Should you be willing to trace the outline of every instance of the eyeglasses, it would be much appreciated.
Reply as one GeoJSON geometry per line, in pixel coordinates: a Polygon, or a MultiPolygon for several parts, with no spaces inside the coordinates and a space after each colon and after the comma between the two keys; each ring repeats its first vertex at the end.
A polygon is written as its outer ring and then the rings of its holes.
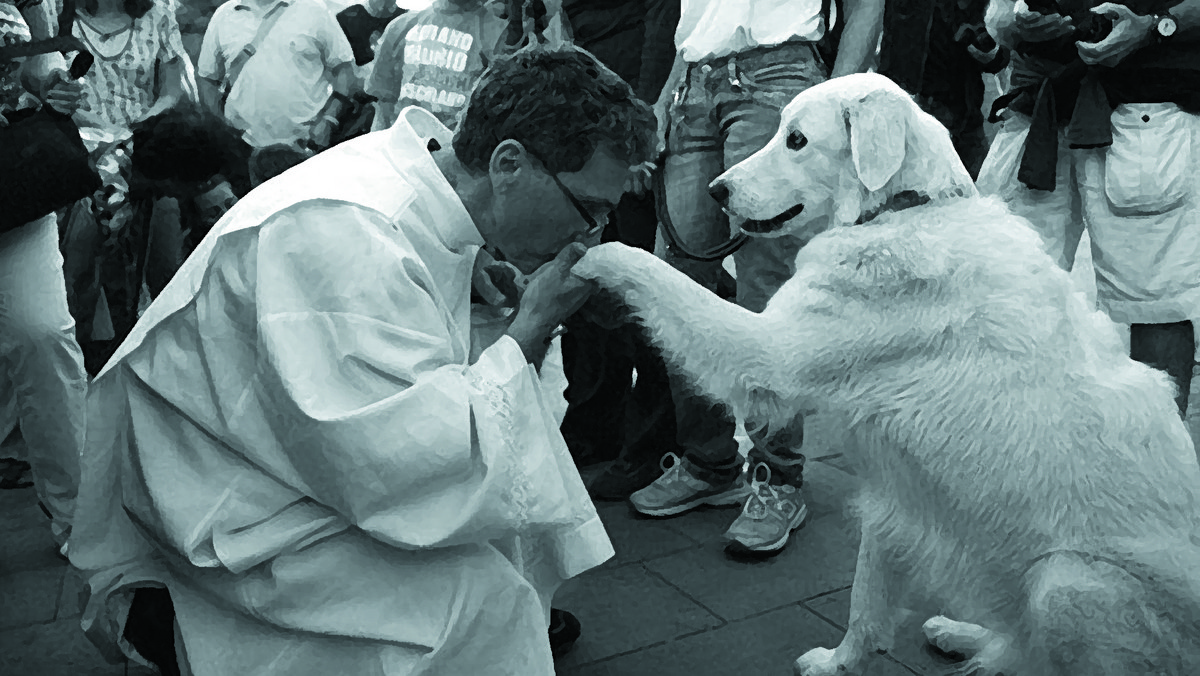
{"type": "Polygon", "coordinates": [[[591,212],[561,181],[555,172],[550,172],[545,162],[538,158],[547,172],[547,173],[559,189],[577,211],[588,227],[577,239],[577,241],[591,241],[602,236],[608,221],[608,213],[613,209],[609,206],[604,216],[599,221],[591,212]]]}

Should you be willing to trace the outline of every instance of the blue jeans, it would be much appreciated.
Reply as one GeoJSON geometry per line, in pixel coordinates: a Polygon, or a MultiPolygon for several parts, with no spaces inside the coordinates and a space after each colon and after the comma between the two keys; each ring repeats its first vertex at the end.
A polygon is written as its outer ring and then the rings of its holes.
{"type": "MultiPolygon", "coordinates": [[[[704,63],[691,64],[672,110],[664,171],[667,207],[678,234],[690,250],[708,250],[730,238],[736,228],[708,192],[708,185],[719,175],[764,147],[779,127],[783,107],[804,90],[827,79],[827,69],[811,42],[791,42],[776,46],[756,49],[704,63]]],[[[687,385],[672,375],[672,391],[675,398],[679,444],[691,464],[722,477],[738,471],[741,463],[733,435],[736,423],[725,408],[688,394],[687,385]]],[[[794,274],[794,258],[805,241],[794,237],[770,239],[751,238],[734,256],[737,278],[737,303],[751,311],[762,312],[771,296],[794,274]]],[[[766,439],[756,439],[751,462],[768,462],[773,474],[798,485],[803,456],[766,439]]],[[[721,263],[692,261],[668,246],[666,261],[715,293],[720,276],[721,263]]]]}

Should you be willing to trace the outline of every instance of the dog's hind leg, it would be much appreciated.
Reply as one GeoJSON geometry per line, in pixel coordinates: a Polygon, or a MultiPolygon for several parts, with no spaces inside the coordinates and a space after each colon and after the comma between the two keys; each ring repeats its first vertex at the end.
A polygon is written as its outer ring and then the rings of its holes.
{"type": "Polygon", "coordinates": [[[1027,574],[1030,589],[1027,609],[1030,665],[1045,665],[1045,669],[1033,673],[1061,676],[1192,676],[1188,663],[1194,665],[1186,655],[1191,649],[1179,630],[1178,619],[1154,609],[1156,592],[1115,562],[1097,559],[1074,552],[1058,552],[1039,562],[1027,574]]]}
{"type": "Polygon", "coordinates": [[[1014,673],[1010,670],[1015,658],[1013,638],[978,625],[955,621],[943,616],[937,616],[926,621],[922,628],[928,642],[942,652],[952,656],[964,658],[965,662],[950,672],[956,676],[1003,676],[1014,673]]]}
{"type": "Polygon", "coordinates": [[[892,649],[902,612],[896,608],[894,592],[902,582],[888,553],[870,529],[863,529],[851,595],[848,629],[842,641],[836,649],[817,648],[807,652],[794,662],[793,668],[795,676],[825,676],[861,674],[871,653],[886,653],[892,649]]]}

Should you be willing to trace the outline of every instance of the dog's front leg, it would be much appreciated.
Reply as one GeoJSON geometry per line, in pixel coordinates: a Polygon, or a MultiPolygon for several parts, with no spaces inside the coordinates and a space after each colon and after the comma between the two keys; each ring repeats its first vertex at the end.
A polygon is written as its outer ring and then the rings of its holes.
{"type": "Polygon", "coordinates": [[[869,528],[864,528],[860,545],[851,595],[848,629],[839,646],[833,650],[822,648],[813,649],[798,658],[793,665],[796,676],[846,676],[863,673],[865,664],[872,653],[884,653],[892,650],[899,614],[892,602],[899,578],[895,567],[879,539],[869,528]]]}

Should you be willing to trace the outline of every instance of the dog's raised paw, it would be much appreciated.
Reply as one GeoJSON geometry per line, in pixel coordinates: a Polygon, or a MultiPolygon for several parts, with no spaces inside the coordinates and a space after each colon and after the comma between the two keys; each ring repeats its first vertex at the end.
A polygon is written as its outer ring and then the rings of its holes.
{"type": "Polygon", "coordinates": [[[815,648],[796,659],[793,665],[793,676],[849,676],[850,672],[844,664],[840,663],[834,650],[823,648],[815,648]]]}

